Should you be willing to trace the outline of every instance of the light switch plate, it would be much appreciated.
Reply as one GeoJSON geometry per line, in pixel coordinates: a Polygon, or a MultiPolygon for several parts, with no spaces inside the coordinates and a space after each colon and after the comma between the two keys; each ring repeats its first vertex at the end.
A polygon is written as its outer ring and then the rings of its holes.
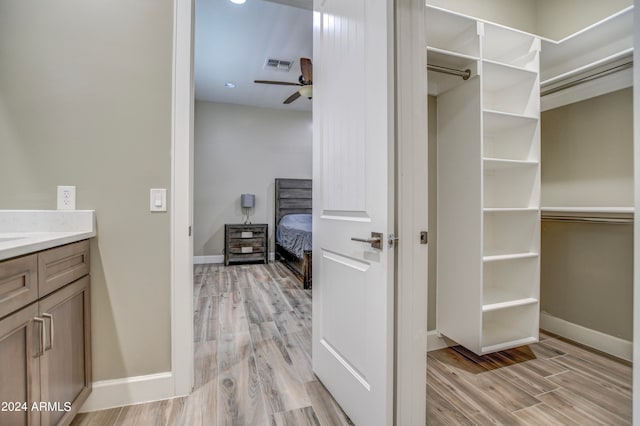
{"type": "Polygon", "coordinates": [[[167,212],[166,199],[166,189],[162,188],[151,188],[150,191],[150,212],[167,212]]]}

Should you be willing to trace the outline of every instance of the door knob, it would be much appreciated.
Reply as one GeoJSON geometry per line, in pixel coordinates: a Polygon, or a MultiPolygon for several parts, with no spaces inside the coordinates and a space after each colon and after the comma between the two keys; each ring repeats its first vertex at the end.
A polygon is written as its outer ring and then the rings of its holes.
{"type": "Polygon", "coordinates": [[[371,237],[369,238],[360,238],[352,237],[351,239],[352,241],[363,242],[371,244],[371,247],[374,248],[378,249],[382,249],[382,244],[383,234],[381,233],[375,232],[371,232],[371,237]]]}

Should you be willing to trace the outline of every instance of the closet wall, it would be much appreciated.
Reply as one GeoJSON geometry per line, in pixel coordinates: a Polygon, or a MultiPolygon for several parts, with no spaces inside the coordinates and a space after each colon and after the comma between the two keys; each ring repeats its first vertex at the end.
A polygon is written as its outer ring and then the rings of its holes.
{"type": "Polygon", "coordinates": [[[553,0],[427,0],[427,4],[464,14],[555,40],[561,39],[633,4],[633,0],[565,0],[561,1],[553,0]]]}
{"type": "MultiPolygon", "coordinates": [[[[541,119],[542,151],[542,206],[576,206],[627,207],[633,205],[633,130],[632,89],[628,88],[605,95],[544,112],[541,119]]],[[[541,273],[541,310],[559,319],[629,341],[632,339],[633,224],[582,223],[544,222],[542,225],[541,273]]]]}

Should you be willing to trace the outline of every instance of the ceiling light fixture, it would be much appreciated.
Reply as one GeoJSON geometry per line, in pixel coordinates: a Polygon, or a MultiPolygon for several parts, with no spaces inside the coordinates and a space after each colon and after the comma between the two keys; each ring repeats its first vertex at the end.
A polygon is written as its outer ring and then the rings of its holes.
{"type": "Polygon", "coordinates": [[[301,96],[306,97],[310,99],[312,98],[312,85],[303,85],[298,91],[298,92],[301,96]]]}
{"type": "Polygon", "coordinates": [[[243,4],[247,1],[245,0],[230,0],[232,3],[237,4],[243,4]]]}
{"type": "Polygon", "coordinates": [[[224,85],[225,87],[230,88],[235,88],[236,86],[235,84],[230,82],[226,82],[224,85]]]}

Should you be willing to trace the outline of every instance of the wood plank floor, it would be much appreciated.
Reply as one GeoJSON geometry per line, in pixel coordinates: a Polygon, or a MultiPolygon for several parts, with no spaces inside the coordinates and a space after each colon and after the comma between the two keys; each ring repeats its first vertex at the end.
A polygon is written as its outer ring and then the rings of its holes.
{"type": "Polygon", "coordinates": [[[429,352],[427,358],[427,425],[480,425],[491,424],[514,425],[630,425],[632,406],[632,369],[629,364],[567,342],[557,337],[542,332],[539,343],[480,357],[459,346],[429,352]]]}
{"type": "Polygon", "coordinates": [[[221,265],[197,265],[194,269],[194,281],[195,391],[188,397],[80,414],[74,420],[72,425],[186,425],[266,425],[289,426],[317,425],[336,426],[353,424],[313,373],[311,367],[311,290],[303,290],[299,282],[286,267],[277,262],[266,265],[241,265],[225,267],[221,265]]]}
{"type": "MultiPolygon", "coordinates": [[[[352,424],[311,370],[311,290],[303,290],[293,275],[278,262],[267,265],[243,265],[226,267],[219,265],[197,265],[194,272],[195,391],[187,397],[77,415],[73,425],[317,425],[336,426],[352,424]]],[[[427,353],[427,425],[631,425],[631,369],[629,365],[542,333],[540,343],[480,357],[459,346],[427,353]]]]}

